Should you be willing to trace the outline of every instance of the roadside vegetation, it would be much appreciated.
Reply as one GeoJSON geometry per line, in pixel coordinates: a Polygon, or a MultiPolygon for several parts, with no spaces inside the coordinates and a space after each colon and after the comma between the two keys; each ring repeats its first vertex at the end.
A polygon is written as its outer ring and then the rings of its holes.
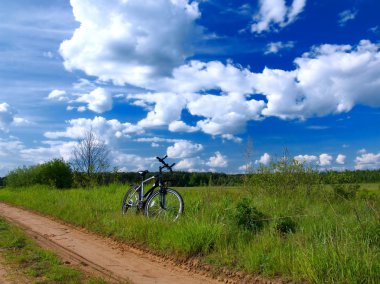
{"type": "Polygon", "coordinates": [[[0,218],[0,254],[5,259],[6,264],[18,271],[31,283],[59,284],[76,283],[83,283],[92,284],[105,282],[99,279],[87,277],[79,271],[63,264],[55,254],[49,251],[40,248],[19,229],[0,218]]]}
{"type": "Polygon", "coordinates": [[[7,188],[0,190],[0,200],[21,206],[50,215],[106,236],[162,254],[188,260],[196,257],[202,263],[216,267],[223,267],[269,277],[279,277],[301,282],[324,283],[377,283],[380,276],[380,206],[379,183],[333,183],[326,186],[319,172],[291,160],[282,159],[264,168],[260,168],[256,174],[247,174],[242,185],[238,187],[208,187],[178,188],[185,201],[185,215],[176,223],[148,219],[140,215],[124,216],[120,214],[121,199],[128,187],[120,184],[116,184],[88,189],[54,190],[47,186],[37,186],[18,188],[7,188]]]}
{"type": "Polygon", "coordinates": [[[380,170],[366,171],[322,172],[285,156],[265,167],[260,167],[243,175],[229,175],[218,173],[193,173],[175,172],[170,177],[173,186],[177,186],[185,202],[185,213],[176,223],[149,219],[141,215],[123,216],[121,212],[121,199],[130,186],[125,184],[138,182],[137,173],[104,172],[109,168],[108,151],[104,144],[89,131],[76,149],[76,159],[71,165],[58,158],[40,165],[19,168],[9,173],[5,180],[6,187],[0,190],[0,200],[34,210],[66,221],[103,235],[161,254],[186,260],[195,259],[202,264],[271,277],[279,277],[301,282],[324,283],[377,283],[380,278],[380,170]]]}

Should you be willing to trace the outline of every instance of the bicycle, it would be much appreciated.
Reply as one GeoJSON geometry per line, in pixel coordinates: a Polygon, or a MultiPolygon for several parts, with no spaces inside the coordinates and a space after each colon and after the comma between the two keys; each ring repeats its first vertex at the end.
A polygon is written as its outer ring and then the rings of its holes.
{"type": "Polygon", "coordinates": [[[150,172],[146,170],[138,172],[141,178],[141,183],[132,187],[132,188],[127,191],[123,198],[122,205],[122,214],[126,214],[129,212],[136,213],[143,213],[148,217],[163,217],[174,221],[177,220],[184,210],[184,203],[180,194],[174,189],[167,188],[166,183],[163,178],[163,172],[166,168],[171,173],[175,163],[169,166],[164,160],[167,158],[167,154],[164,158],[155,157],[164,165],[159,167],[159,173],[146,179],[145,177],[150,172]],[[144,184],[155,178],[155,184],[144,194],[144,184]],[[156,191],[154,190],[160,188],[156,191]]]}

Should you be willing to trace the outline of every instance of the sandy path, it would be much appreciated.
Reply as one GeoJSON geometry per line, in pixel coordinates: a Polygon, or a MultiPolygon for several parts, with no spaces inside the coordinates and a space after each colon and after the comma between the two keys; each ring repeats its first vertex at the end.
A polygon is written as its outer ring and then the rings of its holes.
{"type": "Polygon", "coordinates": [[[221,283],[205,276],[191,273],[176,266],[160,258],[145,254],[139,251],[124,245],[110,241],[79,229],[72,226],[66,225],[51,219],[29,211],[11,206],[0,202],[0,215],[12,222],[18,224],[42,246],[52,249],[58,253],[65,261],[74,265],[80,265],[82,269],[94,274],[104,277],[109,281],[118,283],[123,282],[129,282],[141,284],[150,283],[163,283],[167,284],[176,283],[193,284],[200,283],[204,284],[211,283],[221,283]]]}

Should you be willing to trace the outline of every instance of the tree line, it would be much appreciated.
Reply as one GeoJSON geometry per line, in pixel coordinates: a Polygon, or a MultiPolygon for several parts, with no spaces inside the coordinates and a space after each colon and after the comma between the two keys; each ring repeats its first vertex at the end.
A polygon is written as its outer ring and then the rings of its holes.
{"type": "MultiPolygon", "coordinates": [[[[108,185],[112,183],[119,183],[125,185],[135,184],[141,181],[139,174],[135,172],[99,172],[93,174],[89,183],[87,172],[82,172],[74,171],[70,164],[61,159],[54,159],[45,163],[37,165],[20,167],[12,171],[5,177],[0,179],[0,186],[19,187],[26,187],[39,184],[46,185],[59,189],[70,188],[90,187],[108,185]]],[[[241,186],[248,179],[253,183],[264,186],[272,180],[282,178],[281,173],[259,172],[255,172],[247,174],[232,174],[208,172],[185,172],[175,171],[172,173],[167,173],[165,178],[170,186],[177,187],[218,186],[241,186]]],[[[342,172],[332,171],[306,173],[302,176],[297,173],[289,173],[297,179],[305,178],[310,180],[311,175],[318,178],[318,182],[325,184],[342,184],[365,183],[375,183],[380,182],[380,170],[359,170],[351,171],[347,170],[342,172]]],[[[157,174],[152,172],[150,175],[157,174]]]]}
{"type": "MultiPolygon", "coordinates": [[[[86,132],[73,151],[73,159],[69,162],[59,159],[54,159],[38,165],[20,167],[12,171],[4,178],[0,178],[0,186],[23,187],[39,184],[46,185],[57,188],[85,187],[89,188],[101,185],[107,185],[112,183],[133,184],[140,182],[139,173],[131,172],[120,172],[116,169],[110,173],[109,151],[104,141],[98,138],[91,129],[86,132]]],[[[307,183],[339,184],[370,183],[380,182],[380,169],[376,170],[336,171],[326,171],[320,172],[316,170],[285,156],[277,161],[272,161],[267,167],[261,166],[245,174],[232,174],[208,172],[174,172],[167,175],[168,185],[173,186],[187,187],[204,186],[239,186],[248,182],[256,186],[266,187],[271,183],[292,187],[303,180],[307,183]],[[279,183],[279,179],[284,181],[279,183]]]]}

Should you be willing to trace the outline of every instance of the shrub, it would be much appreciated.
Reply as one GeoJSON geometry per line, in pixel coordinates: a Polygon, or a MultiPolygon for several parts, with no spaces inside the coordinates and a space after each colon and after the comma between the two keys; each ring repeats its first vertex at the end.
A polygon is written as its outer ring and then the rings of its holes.
{"type": "Polygon", "coordinates": [[[276,230],[282,235],[284,235],[290,233],[295,233],[297,228],[297,223],[290,217],[283,217],[279,219],[276,225],[276,230]]]}
{"type": "Polygon", "coordinates": [[[257,208],[253,206],[249,198],[243,198],[237,203],[236,208],[235,219],[236,223],[239,227],[249,231],[256,232],[260,231],[264,226],[267,221],[265,220],[266,216],[264,213],[260,212],[257,208]]]}
{"type": "Polygon", "coordinates": [[[301,189],[309,191],[321,184],[321,181],[319,173],[315,168],[307,164],[298,162],[297,160],[291,158],[286,154],[282,157],[276,160],[272,160],[268,166],[260,165],[255,172],[250,175],[250,182],[252,189],[258,189],[266,191],[271,191],[277,193],[286,193],[301,189]]]}
{"type": "Polygon", "coordinates": [[[355,197],[360,188],[360,185],[358,184],[334,184],[333,187],[334,193],[339,197],[346,199],[351,199],[355,197]]]}
{"type": "Polygon", "coordinates": [[[54,159],[47,162],[39,165],[35,165],[27,167],[26,166],[18,168],[10,172],[6,177],[6,186],[13,187],[25,187],[40,184],[48,185],[59,189],[64,188],[71,188],[73,180],[73,175],[71,170],[70,165],[61,159],[54,159]]]}
{"type": "Polygon", "coordinates": [[[50,185],[54,187],[59,189],[66,188],[71,188],[73,181],[73,176],[72,171],[69,164],[64,161],[65,160],[59,159],[54,159],[52,160],[40,165],[41,169],[40,174],[40,183],[50,185]]]}

